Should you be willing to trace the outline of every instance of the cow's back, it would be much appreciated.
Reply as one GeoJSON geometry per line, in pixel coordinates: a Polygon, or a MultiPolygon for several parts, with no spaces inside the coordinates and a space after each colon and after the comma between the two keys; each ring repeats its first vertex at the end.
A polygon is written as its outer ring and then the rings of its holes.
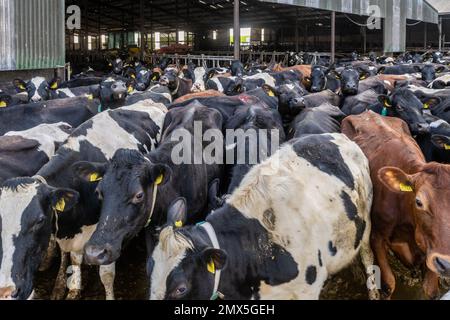
{"type": "Polygon", "coordinates": [[[289,252],[298,264],[299,276],[295,281],[278,287],[272,287],[269,294],[263,298],[286,297],[286,291],[294,291],[300,286],[308,287],[305,278],[314,268],[318,281],[340,270],[351,262],[358,252],[362,241],[367,243],[371,227],[369,218],[372,201],[372,187],[367,159],[357,145],[341,134],[308,135],[285,145],[273,156],[250,171],[228,202],[249,218],[255,218],[268,230],[274,242],[289,252]]]}
{"type": "Polygon", "coordinates": [[[42,124],[51,124],[61,122],[65,122],[75,128],[87,120],[94,116],[100,103],[98,100],[84,97],[79,97],[75,98],[60,99],[16,106],[13,108],[8,108],[0,109],[0,135],[4,135],[8,131],[24,131],[42,124]]]}
{"type": "Polygon", "coordinates": [[[426,162],[424,156],[419,147],[410,134],[406,124],[399,119],[380,116],[370,111],[357,116],[350,116],[343,121],[342,128],[343,132],[359,145],[369,160],[371,173],[374,189],[373,209],[372,218],[374,222],[374,229],[379,228],[384,229],[396,223],[400,223],[407,224],[411,222],[408,214],[408,208],[404,207],[404,196],[392,192],[379,180],[378,175],[379,170],[385,167],[396,167],[401,169],[408,174],[416,173],[418,169],[426,162]]]}

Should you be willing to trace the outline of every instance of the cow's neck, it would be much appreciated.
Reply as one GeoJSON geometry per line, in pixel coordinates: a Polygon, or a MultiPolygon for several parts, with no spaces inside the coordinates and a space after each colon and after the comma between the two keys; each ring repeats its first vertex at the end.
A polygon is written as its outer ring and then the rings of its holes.
{"type": "Polygon", "coordinates": [[[241,212],[227,204],[208,217],[207,220],[215,229],[221,249],[227,252],[228,258],[228,265],[233,267],[225,268],[222,273],[218,291],[224,295],[226,299],[250,299],[258,293],[261,282],[266,281],[273,284],[278,284],[279,279],[271,279],[271,274],[273,259],[278,260],[278,247],[270,241],[269,235],[266,229],[262,226],[258,220],[246,218],[241,212]]]}

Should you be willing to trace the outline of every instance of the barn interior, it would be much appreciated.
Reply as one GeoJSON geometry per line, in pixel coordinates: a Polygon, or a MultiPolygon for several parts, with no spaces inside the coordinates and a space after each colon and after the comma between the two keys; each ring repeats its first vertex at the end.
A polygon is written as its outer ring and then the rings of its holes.
{"type": "MultiPolygon", "coordinates": [[[[234,1],[228,0],[103,0],[93,3],[86,0],[66,0],[66,6],[75,5],[81,7],[81,29],[66,31],[66,54],[69,61],[79,63],[87,54],[91,57],[95,57],[96,53],[112,50],[122,50],[129,49],[140,50],[148,55],[153,52],[228,55],[233,55],[233,41],[234,1]]],[[[240,1],[240,15],[241,51],[248,50],[270,52],[302,51],[309,52],[331,52],[332,16],[335,12],[335,51],[339,54],[345,54],[356,50],[363,55],[371,51],[383,52],[384,32],[384,23],[380,23],[380,29],[367,28],[368,17],[354,14],[315,9],[311,7],[297,6],[268,1],[246,0],[240,1]]],[[[421,21],[407,20],[406,47],[411,50],[421,50],[439,45],[439,34],[438,25],[421,21]]]]}

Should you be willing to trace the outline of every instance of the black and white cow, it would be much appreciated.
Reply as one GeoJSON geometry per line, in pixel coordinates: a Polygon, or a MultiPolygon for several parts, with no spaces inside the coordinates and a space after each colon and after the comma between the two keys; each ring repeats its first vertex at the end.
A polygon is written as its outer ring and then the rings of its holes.
{"type": "Polygon", "coordinates": [[[290,127],[288,138],[289,140],[307,135],[314,134],[337,133],[341,133],[341,128],[340,124],[346,115],[337,107],[329,104],[325,104],[315,108],[306,108],[295,118],[290,127]]]}
{"type": "Polygon", "coordinates": [[[223,68],[216,68],[208,69],[204,67],[198,67],[194,69],[194,80],[192,88],[191,87],[191,92],[201,92],[206,91],[206,82],[210,79],[214,77],[219,75],[223,75],[227,73],[229,69],[223,68]]]}
{"type": "Polygon", "coordinates": [[[164,74],[159,81],[160,85],[167,86],[169,89],[174,100],[183,96],[190,93],[192,88],[193,82],[191,79],[180,78],[179,74],[179,70],[175,68],[167,68],[164,74]]]}
{"type": "MultiPolygon", "coordinates": [[[[269,159],[251,170],[223,207],[209,215],[204,224],[174,229],[173,222],[185,215],[186,207],[181,199],[169,208],[169,226],[161,231],[159,241],[149,262],[151,299],[213,299],[219,296],[225,299],[250,299],[258,294],[262,300],[318,299],[326,279],[351,264],[356,256],[360,254],[371,284],[375,284],[375,277],[369,268],[373,265],[374,259],[369,241],[371,227],[370,212],[372,201],[372,186],[367,159],[358,146],[341,134],[310,135],[288,143],[269,159]]],[[[377,289],[369,291],[371,299],[379,298],[377,289]]]]}
{"type": "Polygon", "coordinates": [[[161,103],[168,107],[172,102],[172,97],[170,91],[167,86],[155,85],[148,90],[144,92],[134,92],[127,96],[125,102],[125,106],[132,105],[145,100],[150,100],[156,103],[161,103]]]}
{"type": "MultiPolygon", "coordinates": [[[[182,196],[187,198],[189,211],[188,222],[194,223],[205,217],[204,212],[208,205],[208,188],[216,179],[220,179],[223,173],[223,167],[220,163],[206,164],[203,160],[198,164],[194,164],[194,158],[199,156],[193,152],[185,155],[187,159],[173,160],[173,154],[180,155],[180,135],[182,135],[184,144],[193,150],[194,143],[193,138],[194,130],[201,122],[203,131],[211,129],[220,135],[222,134],[222,115],[217,111],[195,103],[182,108],[171,109],[166,116],[162,138],[158,148],[145,156],[138,152],[122,150],[118,151],[108,164],[88,163],[77,164],[78,172],[96,172],[102,179],[98,186],[97,191],[102,200],[102,206],[100,219],[97,229],[87,245],[85,251],[85,258],[89,263],[99,265],[110,264],[119,258],[122,248],[127,241],[134,237],[146,227],[146,232],[151,238],[154,228],[163,225],[166,219],[166,208],[176,198],[182,196]]],[[[202,142],[200,147],[206,147],[208,143],[202,142]]],[[[149,246],[147,251],[152,252],[153,248],[149,246]]]]}
{"type": "Polygon", "coordinates": [[[310,92],[317,93],[328,89],[334,92],[338,92],[341,86],[340,82],[339,77],[332,67],[328,68],[321,66],[314,66],[312,69],[310,83],[311,83],[310,92]]]}
{"type": "Polygon", "coordinates": [[[326,90],[324,91],[318,92],[303,96],[303,103],[304,107],[311,108],[318,107],[326,103],[328,103],[335,106],[339,106],[341,102],[341,96],[338,94],[330,90],[326,90]]]}
{"type": "Polygon", "coordinates": [[[380,95],[379,93],[373,90],[366,90],[366,91],[354,96],[347,97],[343,103],[341,110],[347,115],[357,115],[362,113],[366,111],[376,104],[378,104],[380,95]]]}
{"type": "Polygon", "coordinates": [[[91,99],[87,97],[75,97],[77,98],[61,99],[21,105],[18,105],[13,108],[0,108],[0,136],[10,131],[22,131],[27,130],[42,124],[49,124],[63,122],[67,123],[75,128],[98,113],[98,107],[101,101],[97,99],[91,99]]]}
{"type": "Polygon", "coordinates": [[[58,87],[61,88],[73,88],[89,86],[97,85],[101,83],[104,79],[101,77],[95,77],[89,76],[91,77],[85,77],[75,78],[64,82],[58,87]]]}
{"type": "Polygon", "coordinates": [[[28,97],[27,93],[21,93],[13,95],[12,95],[5,93],[1,90],[0,91],[0,108],[3,108],[15,106],[20,104],[24,104],[28,103],[28,97]]]}
{"type": "Polygon", "coordinates": [[[228,145],[226,147],[227,152],[233,152],[236,163],[228,166],[227,170],[230,181],[227,194],[230,194],[238,187],[244,177],[253,166],[263,161],[277,151],[280,145],[286,141],[281,115],[275,110],[270,108],[263,103],[258,104],[246,105],[236,109],[234,114],[228,121],[226,125],[226,130],[231,130],[234,132],[241,130],[246,133],[249,138],[244,140],[237,135],[232,141],[227,141],[228,145]]]}
{"type": "MultiPolygon", "coordinates": [[[[101,204],[95,192],[100,177],[87,172],[89,176],[85,179],[79,179],[71,168],[76,162],[83,161],[105,162],[111,159],[117,150],[123,148],[147,152],[155,148],[167,109],[161,104],[157,105],[153,104],[149,106],[138,105],[102,112],[76,129],[59,149],[54,157],[32,178],[19,178],[6,181],[0,188],[0,219],[2,243],[0,251],[2,259],[0,270],[0,292],[3,298],[18,299],[27,299],[32,291],[35,274],[42,260],[41,255],[48,246],[52,231],[62,252],[61,265],[54,293],[58,298],[66,289],[65,274],[66,253],[70,253],[72,265],[72,274],[67,283],[69,290],[68,299],[78,298],[81,291],[81,266],[83,259],[83,252],[85,244],[90,238],[97,226],[101,204]]],[[[105,287],[107,299],[114,299],[113,285],[115,274],[115,265],[100,267],[100,277],[105,287]]]]}
{"type": "Polygon", "coordinates": [[[49,82],[43,77],[33,77],[30,81],[26,82],[20,79],[14,79],[13,83],[18,93],[25,92],[27,93],[29,102],[37,102],[52,99],[51,94],[52,90],[56,90],[59,86],[61,79],[57,78],[54,79],[49,82]]]}
{"type": "Polygon", "coordinates": [[[416,139],[428,162],[437,162],[441,163],[450,164],[450,123],[438,118],[427,113],[423,115],[428,124],[429,122],[429,133],[424,135],[418,136],[416,139]]]}
{"type": "Polygon", "coordinates": [[[16,132],[12,131],[0,137],[0,183],[6,180],[16,177],[25,177],[32,176],[38,172],[49,160],[55,153],[58,148],[67,138],[72,131],[72,127],[65,123],[57,123],[55,124],[43,124],[28,130],[16,132]]]}

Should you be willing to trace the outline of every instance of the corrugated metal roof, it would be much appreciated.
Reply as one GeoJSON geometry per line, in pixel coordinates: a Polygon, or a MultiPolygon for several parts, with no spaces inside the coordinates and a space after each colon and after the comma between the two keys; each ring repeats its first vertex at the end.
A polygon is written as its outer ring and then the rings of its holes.
{"type": "Polygon", "coordinates": [[[427,0],[428,3],[436,9],[439,13],[440,14],[450,14],[450,0],[427,0]]]}
{"type": "MultiPolygon", "coordinates": [[[[367,16],[368,14],[367,9],[372,5],[378,6],[381,10],[381,17],[386,18],[393,4],[393,0],[260,0],[266,2],[295,5],[315,8],[325,10],[347,13],[367,16]]],[[[430,4],[423,0],[401,0],[402,13],[409,19],[423,21],[431,23],[438,23],[438,15],[437,10],[433,8],[430,4]]],[[[445,1],[450,2],[450,0],[442,0],[445,1]]]]}
{"type": "Polygon", "coordinates": [[[64,0],[0,0],[0,70],[21,70],[53,68],[65,64],[65,15],[64,0]]]}

